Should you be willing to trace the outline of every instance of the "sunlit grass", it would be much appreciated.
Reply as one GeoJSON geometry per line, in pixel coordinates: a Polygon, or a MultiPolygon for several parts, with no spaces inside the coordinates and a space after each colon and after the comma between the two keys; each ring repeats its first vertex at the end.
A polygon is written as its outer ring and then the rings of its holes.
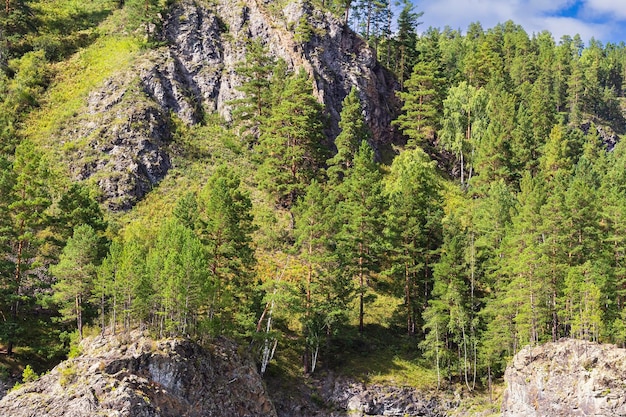
{"type": "Polygon", "coordinates": [[[25,128],[23,134],[42,145],[54,145],[49,143],[65,124],[73,117],[81,113],[85,109],[89,93],[103,84],[105,80],[130,67],[139,53],[141,44],[133,37],[117,37],[113,36],[101,38],[92,45],[76,54],[71,60],[53,65],[53,70],[55,75],[51,86],[42,101],[41,107],[30,114],[24,124],[25,128]]]}

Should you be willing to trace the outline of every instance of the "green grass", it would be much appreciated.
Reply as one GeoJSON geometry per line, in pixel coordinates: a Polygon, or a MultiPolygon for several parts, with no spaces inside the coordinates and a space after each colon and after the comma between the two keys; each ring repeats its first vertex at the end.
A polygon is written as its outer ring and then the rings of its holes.
{"type": "Polygon", "coordinates": [[[139,53],[141,44],[133,37],[113,36],[102,38],[78,53],[68,61],[55,64],[53,70],[55,74],[52,85],[42,100],[43,104],[39,109],[31,113],[25,123],[24,135],[43,145],[57,145],[49,141],[58,135],[64,125],[72,118],[80,114],[85,108],[88,95],[112,76],[129,68],[139,53]]]}
{"type": "Polygon", "coordinates": [[[366,355],[356,355],[352,358],[341,368],[341,372],[358,380],[367,384],[375,384],[411,387],[422,390],[432,390],[437,388],[437,379],[436,372],[417,355],[408,353],[400,354],[391,349],[381,349],[366,355]]]}

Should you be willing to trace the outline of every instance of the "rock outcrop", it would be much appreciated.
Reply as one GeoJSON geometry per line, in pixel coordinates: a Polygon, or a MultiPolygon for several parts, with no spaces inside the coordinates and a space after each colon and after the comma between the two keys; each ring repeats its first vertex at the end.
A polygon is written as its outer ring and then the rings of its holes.
{"type": "Polygon", "coordinates": [[[285,381],[278,378],[268,378],[267,383],[279,417],[353,417],[386,416],[413,417],[421,416],[438,417],[447,415],[447,411],[458,406],[443,395],[436,395],[409,387],[395,386],[387,386],[376,384],[366,384],[341,376],[337,376],[330,372],[323,376],[311,377],[298,381],[285,381]]]}
{"type": "Polygon", "coordinates": [[[502,413],[503,417],[526,416],[626,416],[626,349],[617,348],[613,345],[604,345],[578,340],[563,340],[555,343],[550,343],[532,348],[527,346],[517,354],[505,373],[506,390],[504,394],[502,413]]]}
{"type": "Polygon", "coordinates": [[[395,96],[397,84],[393,76],[378,63],[375,53],[365,42],[338,19],[313,7],[307,1],[297,0],[288,2],[284,9],[278,9],[274,1],[248,0],[234,3],[228,0],[218,0],[214,9],[201,2],[182,0],[173,7],[164,27],[164,37],[169,45],[151,70],[143,72],[141,77],[144,88],[164,109],[173,111],[189,124],[201,117],[200,107],[206,112],[218,112],[227,119],[231,118],[229,101],[241,97],[242,93],[236,89],[242,82],[234,68],[245,59],[248,39],[258,39],[267,47],[271,56],[283,59],[291,70],[305,69],[315,82],[314,91],[329,113],[331,139],[338,134],[338,123],[342,102],[352,87],[356,87],[363,103],[365,117],[374,134],[373,144],[376,149],[389,144],[397,138],[390,124],[399,109],[399,103],[395,96]]]}
{"type": "Polygon", "coordinates": [[[114,211],[130,209],[141,199],[160,181],[164,178],[171,166],[171,159],[165,148],[171,137],[169,116],[164,110],[133,85],[133,74],[121,74],[119,78],[110,80],[99,90],[91,93],[85,113],[72,123],[73,130],[63,133],[73,142],[65,148],[68,153],[70,168],[76,180],[85,180],[90,178],[97,183],[109,208],[114,211]]]}
{"type": "Polygon", "coordinates": [[[333,16],[311,7],[309,3],[301,0],[292,1],[282,10],[271,1],[249,0],[236,2],[221,0],[214,2],[182,0],[174,3],[165,19],[162,36],[165,46],[148,52],[127,73],[118,74],[90,96],[84,114],[67,123],[68,127],[61,134],[74,178],[78,180],[90,179],[99,185],[104,199],[111,210],[128,210],[165,177],[172,164],[167,145],[171,137],[170,114],[174,114],[188,125],[202,121],[204,114],[218,112],[228,121],[231,111],[230,101],[243,95],[237,88],[243,81],[234,68],[245,59],[249,39],[259,39],[274,57],[284,59],[291,70],[305,69],[314,81],[314,92],[328,113],[329,125],[327,133],[329,147],[339,131],[338,124],[342,101],[352,88],[356,86],[362,100],[365,117],[373,132],[372,145],[380,153],[398,138],[390,124],[400,106],[395,96],[396,83],[392,75],[377,62],[374,51],[360,38],[333,16]],[[304,25],[309,36],[297,36],[303,30],[304,25]]]}
{"type": "Polygon", "coordinates": [[[81,344],[83,351],[80,356],[63,362],[46,375],[11,392],[0,401],[0,416],[15,417],[84,417],[99,416],[122,417],[200,417],[207,416],[240,417],[245,416],[272,417],[277,415],[266,393],[264,385],[252,360],[241,354],[236,345],[228,340],[220,339],[207,350],[187,340],[175,339],[156,341],[136,334],[132,339],[98,337],[87,339],[81,344]]]}

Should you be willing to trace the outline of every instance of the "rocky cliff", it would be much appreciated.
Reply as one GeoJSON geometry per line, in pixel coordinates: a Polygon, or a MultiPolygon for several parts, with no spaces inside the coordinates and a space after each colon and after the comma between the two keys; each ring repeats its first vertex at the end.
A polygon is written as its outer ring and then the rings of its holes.
{"type": "Polygon", "coordinates": [[[258,39],[267,46],[271,55],[284,59],[291,70],[305,69],[314,81],[314,93],[324,105],[330,119],[327,134],[330,143],[337,134],[341,103],[352,87],[357,87],[363,103],[365,117],[374,134],[372,144],[379,152],[398,138],[389,124],[400,107],[395,96],[396,83],[391,74],[377,62],[374,51],[360,38],[333,16],[311,7],[307,1],[299,0],[289,2],[282,10],[273,1],[249,0],[235,2],[223,0],[213,2],[182,0],[174,3],[165,19],[162,36],[165,46],[150,51],[137,61],[132,70],[116,76],[90,95],[85,112],[71,120],[62,135],[68,149],[71,170],[75,178],[81,180],[92,178],[100,187],[111,210],[128,210],[166,175],[171,166],[171,159],[166,145],[170,138],[170,114],[176,114],[184,123],[193,124],[202,120],[204,114],[218,112],[226,119],[230,118],[230,101],[243,95],[237,88],[242,82],[234,67],[245,59],[247,44],[250,39],[258,39]],[[301,25],[305,25],[309,37],[297,36],[301,25]]]}
{"type": "Polygon", "coordinates": [[[86,339],[81,345],[83,351],[81,355],[60,364],[49,373],[11,392],[0,401],[0,415],[10,417],[86,417],[99,416],[122,417],[200,417],[207,416],[238,417],[246,416],[273,417],[276,413],[253,362],[239,351],[236,345],[224,339],[217,340],[208,351],[189,341],[177,339],[157,341],[136,334],[127,340],[123,337],[105,338],[99,337],[86,339]]]}
{"type": "Polygon", "coordinates": [[[502,413],[503,417],[527,416],[626,416],[626,349],[621,349],[611,345],[604,345],[576,340],[564,340],[535,347],[526,347],[517,354],[505,373],[506,390],[504,394],[502,413]]]}

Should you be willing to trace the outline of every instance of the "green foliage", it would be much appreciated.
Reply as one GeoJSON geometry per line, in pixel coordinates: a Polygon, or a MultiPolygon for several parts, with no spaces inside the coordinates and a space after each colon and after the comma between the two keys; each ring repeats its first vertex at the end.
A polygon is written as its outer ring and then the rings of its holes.
{"type": "Polygon", "coordinates": [[[30,365],[26,365],[26,366],[23,371],[22,376],[22,382],[25,383],[32,382],[38,379],[39,375],[34,371],[30,365]]]}
{"type": "Polygon", "coordinates": [[[260,187],[270,193],[278,205],[290,208],[304,192],[305,188],[316,175],[323,161],[322,142],[322,107],[312,95],[311,81],[303,69],[298,74],[289,77],[279,99],[272,108],[266,123],[262,126],[258,149],[260,165],[257,176],[260,187]]]}
{"type": "Polygon", "coordinates": [[[246,59],[235,67],[237,74],[243,78],[242,84],[237,89],[243,93],[245,97],[231,101],[233,108],[232,114],[234,123],[238,127],[239,133],[248,143],[255,143],[261,124],[269,116],[272,100],[272,75],[282,77],[280,67],[269,53],[268,48],[258,40],[250,40],[247,46],[246,59]]]}
{"type": "Polygon", "coordinates": [[[363,112],[357,88],[353,88],[343,101],[342,106],[342,111],[340,116],[339,127],[341,131],[335,140],[335,145],[337,149],[337,153],[330,159],[327,162],[328,167],[327,174],[331,183],[338,184],[343,180],[347,172],[353,164],[355,155],[358,151],[360,144],[364,141],[368,141],[371,137],[371,132],[363,117],[363,112]]]}
{"type": "Polygon", "coordinates": [[[60,311],[64,319],[75,319],[80,339],[83,335],[83,316],[86,302],[91,298],[98,260],[99,246],[99,238],[93,228],[87,223],[74,228],[73,236],[69,239],[59,259],[59,263],[50,267],[51,274],[57,278],[57,282],[54,286],[54,299],[62,306],[60,311]]]}
{"type": "Polygon", "coordinates": [[[466,174],[469,182],[472,178],[476,149],[484,136],[488,123],[486,108],[488,98],[485,90],[476,88],[462,81],[458,86],[449,89],[448,96],[444,101],[444,115],[442,127],[439,136],[441,146],[455,155],[459,166],[461,185],[465,185],[466,174]]]}
{"type": "Polygon", "coordinates": [[[215,321],[216,328],[227,328],[235,324],[235,330],[244,332],[249,320],[250,309],[254,300],[255,285],[252,272],[255,262],[254,252],[252,244],[252,234],[255,229],[251,212],[252,204],[249,195],[240,188],[241,181],[227,166],[220,166],[213,174],[200,194],[198,203],[199,211],[199,233],[208,255],[207,266],[211,281],[214,286],[213,304],[209,308],[209,318],[215,321]]]}
{"type": "Polygon", "coordinates": [[[337,251],[343,272],[357,281],[357,292],[359,300],[359,330],[363,333],[364,325],[365,303],[367,299],[368,283],[373,279],[373,273],[377,272],[380,268],[383,249],[383,216],[386,204],[382,191],[382,174],[378,165],[375,161],[373,150],[367,142],[363,141],[360,146],[354,158],[351,169],[347,172],[343,182],[338,187],[339,199],[337,214],[339,218],[340,230],[337,236],[337,251]]]}
{"type": "Polygon", "coordinates": [[[424,61],[415,65],[410,79],[405,82],[406,92],[400,91],[399,96],[404,101],[402,114],[392,123],[401,129],[404,135],[408,137],[410,146],[424,146],[433,141],[438,128],[442,105],[441,99],[442,89],[442,79],[438,78],[437,63],[424,61]]]}
{"type": "Polygon", "coordinates": [[[166,1],[162,0],[125,0],[124,5],[128,13],[128,28],[131,30],[135,30],[139,29],[143,30],[147,41],[153,41],[158,33],[162,20],[161,13],[164,9],[166,1]]]}
{"type": "Polygon", "coordinates": [[[441,241],[442,196],[440,180],[434,163],[420,148],[404,151],[393,162],[386,183],[385,191],[389,206],[387,213],[385,232],[387,243],[389,247],[387,255],[388,268],[386,273],[395,279],[395,291],[403,294],[405,300],[407,331],[408,335],[415,335],[422,327],[422,310],[430,295],[425,289],[432,286],[432,267],[436,259],[436,253],[441,241]]]}
{"type": "MultiPolygon", "coordinates": [[[[319,360],[330,367],[347,359],[347,370],[366,372],[354,362],[369,363],[369,381],[436,384],[464,382],[469,390],[502,374],[508,359],[524,345],[570,337],[626,344],[626,176],[626,158],[623,144],[607,153],[598,131],[625,133],[621,111],[626,53],[623,45],[582,44],[580,37],[563,37],[557,45],[546,31],[531,36],[511,21],[486,30],[476,22],[465,32],[432,28],[417,36],[419,15],[411,2],[402,2],[394,37],[390,1],[314,1],[348,20],[362,33],[384,65],[397,74],[404,111],[394,123],[408,139],[389,166],[379,166],[367,142],[376,143],[365,123],[357,88],[344,99],[334,157],[327,159],[322,108],[312,94],[312,80],[304,73],[290,74],[285,61],[272,59],[269,46],[258,41],[247,42],[245,60],[236,66],[242,97],[232,102],[232,124],[206,114],[203,126],[187,126],[175,120],[171,173],[133,212],[113,215],[102,211],[92,188],[62,180],[65,159],[80,143],[59,146],[59,132],[84,113],[85,100],[93,89],[135,64],[145,42],[155,41],[166,1],[128,0],[123,8],[108,0],[7,1],[0,13],[0,309],[0,340],[10,353],[16,344],[28,345],[24,358],[61,356],[73,319],[79,330],[97,318],[101,332],[146,328],[160,335],[187,335],[200,339],[225,334],[252,340],[254,347],[278,345],[279,362],[303,360],[304,370],[313,373],[319,360]],[[355,351],[380,353],[380,357],[362,356],[355,351]],[[373,334],[372,327],[385,333],[384,341],[373,334]]],[[[309,42],[319,33],[305,17],[296,27],[296,42],[309,42]]],[[[285,1],[262,5],[277,19],[285,1]]],[[[76,381],[73,369],[62,370],[64,386],[76,381]]]]}

